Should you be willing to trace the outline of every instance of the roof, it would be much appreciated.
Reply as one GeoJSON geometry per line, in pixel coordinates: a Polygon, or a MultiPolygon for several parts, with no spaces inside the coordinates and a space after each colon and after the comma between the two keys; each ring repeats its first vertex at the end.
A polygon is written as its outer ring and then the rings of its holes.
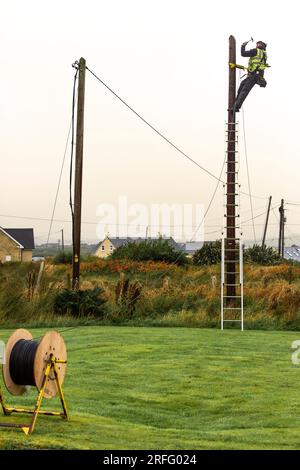
{"type": "MultiPolygon", "coordinates": [[[[115,249],[128,243],[140,243],[145,241],[156,240],[157,240],[161,237],[147,237],[149,238],[141,237],[124,237],[126,238],[118,237],[110,237],[108,236],[97,245],[97,248],[102,244],[104,240],[109,239],[115,249]]],[[[178,248],[178,245],[172,237],[168,238],[163,238],[163,239],[168,241],[176,248],[178,248]]]]}
{"type": "Polygon", "coordinates": [[[203,241],[198,241],[196,242],[186,242],[185,245],[185,249],[186,253],[193,253],[201,248],[203,248],[202,247],[204,243],[203,241]]]}
{"type": "Polygon", "coordinates": [[[3,228],[2,230],[5,232],[19,244],[25,249],[33,249],[35,248],[34,243],[34,236],[33,229],[31,228],[3,228]]]}

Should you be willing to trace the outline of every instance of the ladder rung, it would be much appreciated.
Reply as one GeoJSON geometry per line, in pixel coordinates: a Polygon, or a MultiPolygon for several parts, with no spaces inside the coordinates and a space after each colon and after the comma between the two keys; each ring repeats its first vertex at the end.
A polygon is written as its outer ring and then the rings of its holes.
{"type": "Polygon", "coordinates": [[[233,207],[237,207],[240,205],[238,204],[224,204],[224,207],[232,206],[233,207]]]}
{"type": "Polygon", "coordinates": [[[239,226],[233,227],[235,226],[225,226],[224,229],[235,229],[233,228],[237,229],[241,229],[240,228],[239,226]]]}
{"type": "Polygon", "coordinates": [[[240,260],[229,260],[225,259],[224,261],[225,265],[227,263],[236,263],[240,260]]]}
{"type": "Polygon", "coordinates": [[[229,174],[238,174],[238,171],[227,171],[224,173],[229,174]]]}
{"type": "Polygon", "coordinates": [[[239,270],[238,272],[236,271],[234,272],[224,272],[224,274],[227,274],[236,275],[240,274],[239,270]]]}
{"type": "Polygon", "coordinates": [[[241,296],[235,296],[237,295],[233,296],[223,296],[223,298],[241,298],[241,296]]]}
{"type": "Polygon", "coordinates": [[[240,217],[239,213],[238,215],[228,215],[224,214],[224,217],[229,218],[236,217],[234,218],[239,218],[240,217]]]}
{"type": "Polygon", "coordinates": [[[237,284],[227,284],[223,283],[223,286],[241,286],[241,283],[237,284]]]}
{"type": "Polygon", "coordinates": [[[226,153],[239,153],[239,151],[237,150],[226,150],[226,153]]]}
{"type": "Polygon", "coordinates": [[[233,319],[235,320],[233,320],[223,319],[223,322],[242,322],[242,320],[233,319]]]}
{"type": "Polygon", "coordinates": [[[239,196],[239,193],[225,193],[225,195],[230,195],[239,196]]]}
{"type": "Polygon", "coordinates": [[[225,140],[226,143],[238,143],[238,140],[225,140]]]}
{"type": "Polygon", "coordinates": [[[238,237],[234,238],[229,238],[225,237],[225,240],[240,240],[240,238],[236,238],[238,237]]]}
{"type": "Polygon", "coordinates": [[[240,310],[243,308],[239,307],[225,307],[227,308],[223,308],[223,310],[240,310]]]}
{"type": "Polygon", "coordinates": [[[231,251],[232,252],[239,251],[239,248],[226,248],[225,246],[225,251],[231,251]]]}

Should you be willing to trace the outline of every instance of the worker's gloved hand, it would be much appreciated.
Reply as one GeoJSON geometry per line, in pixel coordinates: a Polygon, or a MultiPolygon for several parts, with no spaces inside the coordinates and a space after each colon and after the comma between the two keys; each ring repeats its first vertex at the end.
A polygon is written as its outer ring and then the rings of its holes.
{"type": "Polygon", "coordinates": [[[259,86],[262,87],[266,87],[267,85],[267,84],[266,80],[262,77],[260,77],[258,83],[259,86]]]}
{"type": "Polygon", "coordinates": [[[248,43],[248,41],[247,41],[243,43],[242,46],[245,47],[248,43]]]}

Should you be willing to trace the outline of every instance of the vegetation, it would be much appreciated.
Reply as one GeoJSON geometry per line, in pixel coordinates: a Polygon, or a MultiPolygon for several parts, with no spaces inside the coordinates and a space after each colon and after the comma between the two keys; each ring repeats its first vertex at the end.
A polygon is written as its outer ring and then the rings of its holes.
{"type": "Polygon", "coordinates": [[[216,240],[218,241],[204,243],[204,245],[198,250],[194,253],[193,258],[193,264],[196,265],[211,265],[216,264],[221,262],[221,240],[216,240]]]}
{"type": "Polygon", "coordinates": [[[118,282],[115,289],[115,299],[116,305],[118,305],[125,315],[128,314],[131,318],[135,310],[137,303],[141,297],[142,288],[142,284],[137,281],[130,281],[129,278],[125,278],[123,275],[118,282]]]}
{"type": "Polygon", "coordinates": [[[72,256],[73,256],[72,252],[67,252],[61,251],[55,255],[53,259],[53,263],[56,264],[72,264],[72,256]]]}
{"type": "Polygon", "coordinates": [[[124,259],[136,261],[160,261],[182,265],[187,263],[186,254],[177,250],[167,239],[160,238],[155,240],[148,240],[137,242],[131,242],[121,246],[111,253],[111,259],[124,259]]]}
{"type": "MultiPolygon", "coordinates": [[[[34,434],[29,438],[18,430],[0,430],[0,449],[37,449],[41,448],[60,449],[265,449],[299,449],[299,423],[298,412],[300,405],[299,387],[300,383],[299,367],[291,364],[291,343],[299,338],[299,333],[287,332],[224,331],[188,328],[81,327],[62,331],[68,350],[68,365],[64,389],[71,419],[67,422],[57,417],[42,416],[38,418],[34,434]]],[[[36,390],[32,388],[28,395],[15,398],[4,392],[8,403],[20,406],[33,406],[36,396],[36,390]]],[[[31,418],[23,415],[1,416],[0,421],[24,423],[31,418]]],[[[60,409],[59,397],[45,401],[45,409],[60,409]]],[[[11,332],[1,330],[0,339],[7,339],[11,332]]],[[[46,330],[30,330],[38,338],[46,330]]]]}
{"type": "Polygon", "coordinates": [[[55,296],[53,306],[54,313],[65,314],[69,314],[75,317],[92,315],[98,318],[103,316],[105,311],[104,306],[106,301],[103,297],[103,290],[98,287],[92,288],[94,289],[79,290],[64,289],[55,296]]]}
{"type": "Polygon", "coordinates": [[[247,248],[244,252],[244,258],[246,262],[251,262],[263,265],[277,265],[282,263],[282,260],[277,251],[272,247],[263,247],[259,245],[254,245],[253,247],[247,248]]]}
{"type": "MultiPolygon", "coordinates": [[[[71,265],[54,265],[50,261],[46,262],[39,289],[35,289],[39,263],[9,263],[0,266],[0,325],[46,326],[86,324],[126,324],[135,325],[219,327],[220,315],[220,265],[203,266],[191,265],[180,266],[163,262],[119,260],[92,259],[82,262],[80,290],[87,293],[81,307],[73,312],[63,292],[70,287],[71,265]],[[98,311],[89,292],[100,288],[102,301],[98,311]],[[64,307],[57,308],[56,297],[65,299],[64,307]]],[[[247,262],[244,267],[245,277],[244,291],[245,323],[246,328],[269,329],[300,329],[300,265],[287,263],[271,266],[263,266],[247,262]]],[[[77,299],[74,304],[79,305],[77,299]]]]}

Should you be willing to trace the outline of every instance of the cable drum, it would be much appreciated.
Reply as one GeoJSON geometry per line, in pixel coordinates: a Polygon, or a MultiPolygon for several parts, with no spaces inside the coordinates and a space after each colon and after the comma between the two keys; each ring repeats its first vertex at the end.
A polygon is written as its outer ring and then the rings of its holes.
{"type": "MultiPolygon", "coordinates": [[[[13,395],[23,395],[27,390],[27,386],[34,386],[40,391],[42,387],[47,363],[49,363],[51,357],[57,360],[63,361],[67,361],[67,353],[65,344],[61,335],[56,331],[51,331],[47,333],[41,338],[40,342],[34,341],[31,333],[24,329],[17,329],[11,336],[6,344],[5,353],[5,360],[3,366],[3,377],[6,388],[13,395]]],[[[58,392],[54,374],[52,371],[48,378],[44,393],[44,398],[53,398],[58,392]]],[[[66,370],[66,364],[60,363],[57,366],[57,373],[61,384],[63,383],[66,370]]]]}
{"type": "Polygon", "coordinates": [[[14,346],[11,352],[9,367],[11,377],[14,382],[19,385],[35,385],[34,370],[34,362],[35,356],[38,346],[38,342],[31,340],[20,339],[14,346]]]}

